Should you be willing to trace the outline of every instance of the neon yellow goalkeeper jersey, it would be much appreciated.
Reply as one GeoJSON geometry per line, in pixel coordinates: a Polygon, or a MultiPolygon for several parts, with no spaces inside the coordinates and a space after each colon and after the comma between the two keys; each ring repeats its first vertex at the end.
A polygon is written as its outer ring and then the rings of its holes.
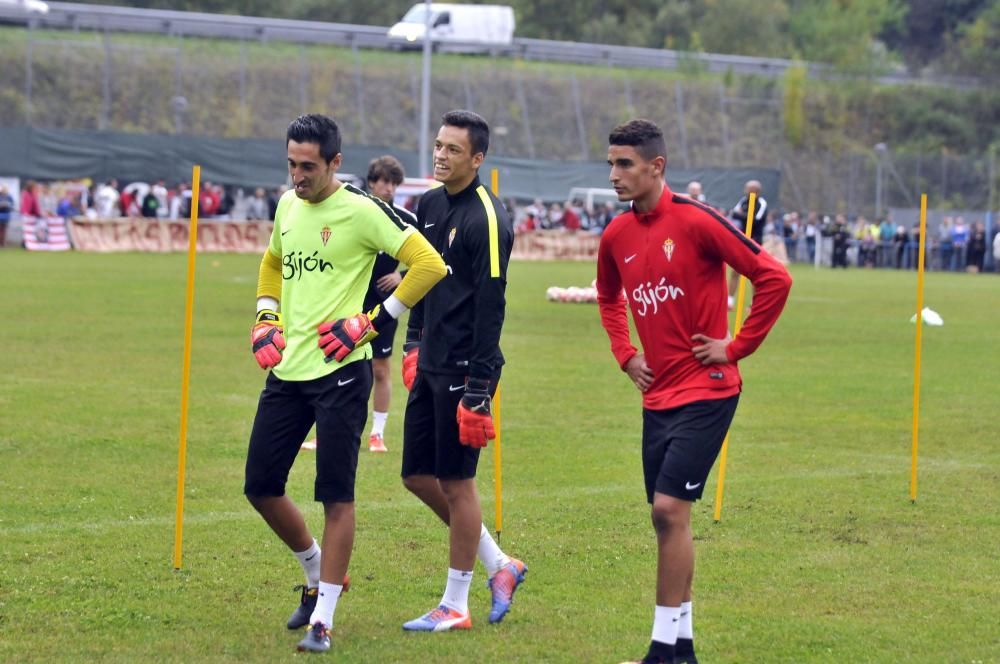
{"type": "Polygon", "coordinates": [[[416,230],[402,221],[389,206],[351,185],[343,185],[321,203],[313,204],[298,198],[292,189],[285,193],[279,202],[268,250],[282,262],[282,281],[280,304],[286,345],[281,362],[272,370],[279,379],[291,381],[312,380],[329,374],[348,363],[370,358],[371,351],[369,343],[352,352],[342,362],[328,361],[318,344],[317,327],[323,322],[352,316],[361,312],[376,256],[380,250],[395,257],[405,239],[416,230]]]}

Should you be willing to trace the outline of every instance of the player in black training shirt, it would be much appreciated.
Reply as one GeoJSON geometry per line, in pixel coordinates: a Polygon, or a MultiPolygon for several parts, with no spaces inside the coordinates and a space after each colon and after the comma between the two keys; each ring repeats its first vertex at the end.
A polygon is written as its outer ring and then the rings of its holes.
{"type": "Polygon", "coordinates": [[[476,555],[486,567],[493,596],[489,622],[498,623],[508,612],[514,591],[524,578],[526,566],[501,551],[483,524],[475,478],[479,452],[495,436],[490,406],[504,360],[498,344],[504,319],[506,276],[513,239],[512,221],[500,201],[479,182],[478,171],[488,150],[489,128],[484,119],[468,110],[445,113],[434,147],[434,178],[445,186],[426,192],[417,210],[418,228],[447,263],[447,275],[410,316],[403,364],[404,382],[411,391],[405,413],[402,475],[405,486],[433,510],[450,528],[450,560],[446,590],[437,608],[403,626],[406,630],[437,631],[471,628],[468,595],[476,555]]]}

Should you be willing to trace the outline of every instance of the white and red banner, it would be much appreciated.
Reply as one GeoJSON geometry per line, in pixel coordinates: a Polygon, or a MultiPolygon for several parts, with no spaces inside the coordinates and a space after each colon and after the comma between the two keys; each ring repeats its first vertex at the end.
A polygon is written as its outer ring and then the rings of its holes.
{"type": "MultiPolygon", "coordinates": [[[[92,252],[184,252],[188,250],[189,236],[189,224],[187,220],[168,220],[137,218],[128,218],[105,220],[91,220],[83,218],[74,218],[69,223],[73,244],[77,250],[92,252]]],[[[263,253],[268,244],[273,223],[269,221],[199,221],[197,247],[199,251],[229,253],[263,253]]]]}
{"type": "Polygon", "coordinates": [[[72,249],[67,232],[65,220],[59,217],[22,217],[22,235],[25,248],[30,251],[66,251],[72,249]]]}
{"type": "MultiPolygon", "coordinates": [[[[75,250],[90,252],[185,252],[188,248],[188,221],[136,218],[93,220],[78,216],[68,221],[68,231],[62,219],[54,218],[47,220],[40,239],[36,237],[34,220],[25,222],[25,245],[31,250],[70,250],[70,237],[75,250]]],[[[516,234],[511,258],[523,260],[595,260],[600,237],[589,233],[572,233],[543,230],[516,234]]],[[[206,252],[233,253],[262,253],[268,245],[273,221],[247,221],[214,220],[198,222],[198,250],[206,252]]]]}
{"type": "Polygon", "coordinates": [[[596,260],[598,246],[600,241],[600,236],[583,232],[571,233],[560,230],[537,230],[516,234],[511,256],[516,259],[527,260],[585,260],[592,261],[596,260]]]}

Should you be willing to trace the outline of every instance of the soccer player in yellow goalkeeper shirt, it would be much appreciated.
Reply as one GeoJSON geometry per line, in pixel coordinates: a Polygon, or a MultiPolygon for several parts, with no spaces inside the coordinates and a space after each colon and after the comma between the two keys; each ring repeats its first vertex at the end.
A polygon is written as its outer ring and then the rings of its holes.
{"type": "Polygon", "coordinates": [[[294,187],[279,200],[271,240],[261,262],[257,293],[257,317],[250,336],[254,355],[261,367],[269,372],[259,402],[249,444],[244,491],[249,501],[300,562],[306,577],[299,606],[286,624],[291,629],[310,626],[298,650],[321,652],[329,650],[335,609],[346,578],[355,532],[354,487],[360,441],[365,424],[372,383],[370,342],[398,316],[418,302],[445,273],[444,262],[423,236],[401,220],[387,204],[336,178],[342,160],[340,132],[333,119],[317,114],[300,116],[289,125],[286,137],[288,168],[294,187]],[[321,550],[296,506],[285,493],[286,478],[302,441],[315,422],[317,433],[315,500],[324,503],[325,522],[321,550]],[[369,312],[361,310],[375,258],[381,250],[411,267],[392,295],[369,312]]]}

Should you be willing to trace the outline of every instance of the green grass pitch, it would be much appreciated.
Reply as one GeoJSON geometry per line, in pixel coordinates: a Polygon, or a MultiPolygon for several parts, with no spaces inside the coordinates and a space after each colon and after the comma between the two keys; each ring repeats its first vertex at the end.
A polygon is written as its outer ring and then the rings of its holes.
{"type": "MultiPolygon", "coordinates": [[[[245,447],[263,378],[248,350],[258,256],[199,256],[192,361],[183,569],[172,570],[186,256],[180,255],[34,255],[0,251],[4,312],[0,385],[0,662],[66,661],[289,662],[299,636],[283,628],[302,578],[297,564],[241,496],[245,447]]],[[[913,380],[915,273],[819,270],[796,266],[792,296],[782,318],[758,353],[740,364],[746,388],[733,426],[722,523],[713,523],[715,473],[693,515],[696,540],[695,633],[702,662],[994,662],[1000,660],[1000,549],[998,414],[1000,402],[1000,278],[994,275],[929,274],[925,302],[943,315],[945,325],[924,332],[919,499],[908,498],[913,380]]],[[[353,586],[336,611],[334,661],[613,662],[641,656],[649,639],[653,609],[654,543],[641,483],[638,394],[613,363],[595,305],[546,303],[546,286],[589,285],[595,267],[580,263],[514,263],[510,269],[507,322],[502,343],[509,362],[503,379],[504,549],[528,562],[530,572],[506,621],[488,626],[489,598],[480,566],[469,598],[475,626],[471,633],[403,634],[401,623],[433,607],[444,586],[447,565],[445,529],[399,483],[403,390],[397,374],[385,456],[362,453],[359,468],[357,541],[351,567],[353,586]]],[[[318,529],[322,512],[311,500],[312,453],[301,454],[288,489],[318,529]]],[[[493,526],[493,461],[489,448],[481,459],[479,484],[487,526],[493,526]]]]}

